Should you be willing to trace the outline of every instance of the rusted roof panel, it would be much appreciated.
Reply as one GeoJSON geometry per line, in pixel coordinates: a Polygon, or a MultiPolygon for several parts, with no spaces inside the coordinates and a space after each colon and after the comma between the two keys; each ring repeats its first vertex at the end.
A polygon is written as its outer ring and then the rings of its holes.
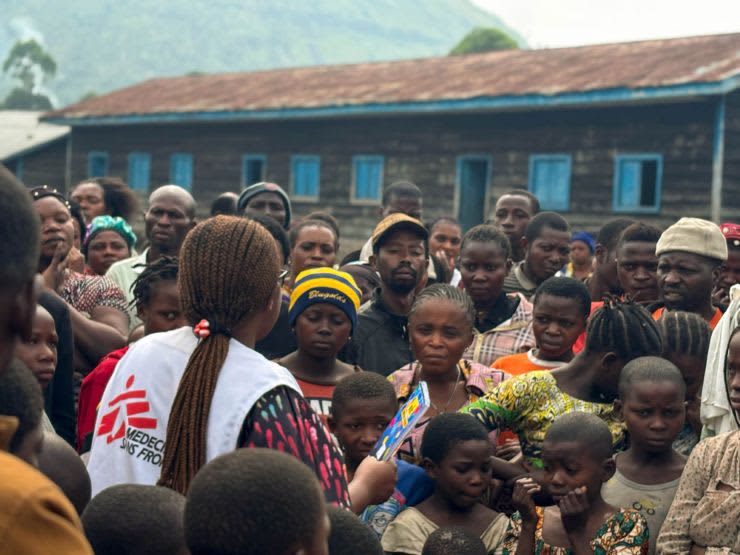
{"type": "Polygon", "coordinates": [[[713,83],[740,75],[740,33],[730,34],[552,49],[506,51],[461,56],[347,65],[324,66],[254,72],[165,78],[158,78],[78,103],[48,114],[49,118],[90,118],[109,116],[209,112],[234,112],[412,103],[532,95],[558,95],[602,90],[659,88],[699,83],[713,83]]]}

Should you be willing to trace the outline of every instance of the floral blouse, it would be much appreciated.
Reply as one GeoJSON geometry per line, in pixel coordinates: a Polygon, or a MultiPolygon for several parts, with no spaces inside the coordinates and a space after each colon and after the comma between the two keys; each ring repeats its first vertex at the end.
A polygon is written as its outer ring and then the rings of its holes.
{"type": "MultiPolygon", "coordinates": [[[[593,550],[594,555],[647,555],[649,548],[649,535],[647,522],[637,511],[630,509],[620,509],[603,524],[590,544],[593,550]]],[[[538,519],[536,527],[534,555],[572,555],[572,549],[546,544],[542,536],[542,530],[544,519],[544,511],[542,507],[536,507],[538,519]]],[[[516,512],[511,516],[509,526],[501,551],[502,555],[515,555],[522,525],[520,513],[516,512]]]]}
{"type": "MultiPolygon", "coordinates": [[[[474,402],[491,391],[500,383],[509,377],[504,372],[473,362],[461,360],[459,364],[462,378],[465,382],[465,386],[468,396],[468,404],[474,402]]],[[[420,365],[416,362],[404,366],[390,375],[388,379],[393,385],[400,403],[405,402],[418,385],[419,378],[417,369],[420,365]]],[[[420,448],[422,436],[426,426],[431,418],[425,416],[417,424],[413,431],[401,446],[398,453],[399,458],[413,464],[420,464],[421,460],[420,448]]],[[[497,429],[490,434],[491,439],[495,444],[498,434],[497,429]]]]}
{"type": "Polygon", "coordinates": [[[74,272],[70,272],[63,284],[59,295],[78,311],[88,315],[98,306],[107,306],[118,310],[128,315],[128,305],[123,291],[111,280],[104,276],[92,276],[74,272]]]}
{"type": "Polygon", "coordinates": [[[688,553],[693,545],[707,548],[706,553],[740,554],[740,430],[704,440],[694,448],[684,469],[675,497],[661,529],[656,548],[658,555],[666,554],[688,553]]]}

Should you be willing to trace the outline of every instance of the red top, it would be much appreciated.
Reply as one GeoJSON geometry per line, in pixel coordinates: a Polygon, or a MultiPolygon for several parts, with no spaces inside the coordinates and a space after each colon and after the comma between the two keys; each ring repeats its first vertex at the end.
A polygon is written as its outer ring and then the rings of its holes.
{"type": "Polygon", "coordinates": [[[332,397],[336,385],[325,385],[312,383],[296,378],[296,380],[305,398],[316,413],[319,414],[325,425],[327,425],[327,419],[330,414],[332,397]]]}
{"type": "Polygon", "coordinates": [[[128,350],[128,345],[106,355],[92,371],[86,376],[82,382],[79,397],[77,435],[77,447],[79,452],[89,451],[97,414],[97,410],[106,387],[118,363],[128,350]]]}
{"type": "MultiPolygon", "coordinates": [[[[722,311],[718,308],[715,308],[715,312],[712,318],[707,323],[711,331],[717,326],[723,315],[722,311]]],[[[653,319],[657,321],[661,318],[665,310],[665,307],[660,307],[652,313],[653,319]]]]}

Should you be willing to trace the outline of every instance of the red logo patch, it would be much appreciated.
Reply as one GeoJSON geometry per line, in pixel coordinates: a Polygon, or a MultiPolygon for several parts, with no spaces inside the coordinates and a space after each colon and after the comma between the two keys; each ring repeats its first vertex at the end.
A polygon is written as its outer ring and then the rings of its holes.
{"type": "Polygon", "coordinates": [[[120,394],[110,401],[107,406],[110,410],[101,417],[96,436],[107,435],[106,440],[109,444],[124,437],[127,425],[139,429],[155,429],[158,421],[153,417],[140,416],[150,411],[150,405],[146,398],[146,391],[142,389],[136,390],[129,390],[135,381],[132,374],[125,383],[126,392],[120,394]]]}

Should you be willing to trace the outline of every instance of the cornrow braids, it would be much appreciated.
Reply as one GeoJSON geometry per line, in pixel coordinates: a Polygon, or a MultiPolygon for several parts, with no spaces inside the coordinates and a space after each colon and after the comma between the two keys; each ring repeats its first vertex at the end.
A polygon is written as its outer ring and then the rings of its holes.
{"type": "Polygon", "coordinates": [[[173,257],[163,256],[150,264],[144,265],[144,269],[131,286],[132,297],[131,306],[137,309],[150,303],[153,290],[156,284],[162,281],[176,281],[178,277],[178,257],[173,257]]]}
{"type": "Polygon", "coordinates": [[[466,318],[472,326],[475,321],[475,308],[472,299],[462,289],[445,284],[438,283],[425,288],[422,292],[417,295],[411,308],[408,314],[408,320],[411,321],[421,305],[426,302],[431,300],[440,299],[449,301],[459,306],[465,314],[466,318]]]}
{"type": "Polygon", "coordinates": [[[665,311],[658,322],[658,326],[662,337],[663,347],[662,356],[666,357],[673,354],[690,356],[697,359],[706,361],[708,353],[711,334],[709,327],[705,320],[697,314],[683,311],[665,311]]]}
{"type": "Polygon", "coordinates": [[[228,354],[230,329],[265,307],[277,285],[280,263],[275,242],[270,234],[258,222],[231,216],[216,216],[196,226],[186,237],[180,252],[180,269],[178,282],[183,310],[191,325],[203,319],[209,320],[211,334],[200,341],[191,355],[179,384],[169,417],[161,474],[158,484],[185,494],[195,474],[205,464],[207,440],[208,415],[220,370],[228,354]]]}
{"type": "Polygon", "coordinates": [[[662,351],[662,342],[660,332],[650,313],[641,306],[628,299],[623,301],[614,296],[605,296],[604,305],[590,317],[587,329],[585,353],[603,353],[612,352],[625,362],[641,356],[659,356],[662,351]]]}

